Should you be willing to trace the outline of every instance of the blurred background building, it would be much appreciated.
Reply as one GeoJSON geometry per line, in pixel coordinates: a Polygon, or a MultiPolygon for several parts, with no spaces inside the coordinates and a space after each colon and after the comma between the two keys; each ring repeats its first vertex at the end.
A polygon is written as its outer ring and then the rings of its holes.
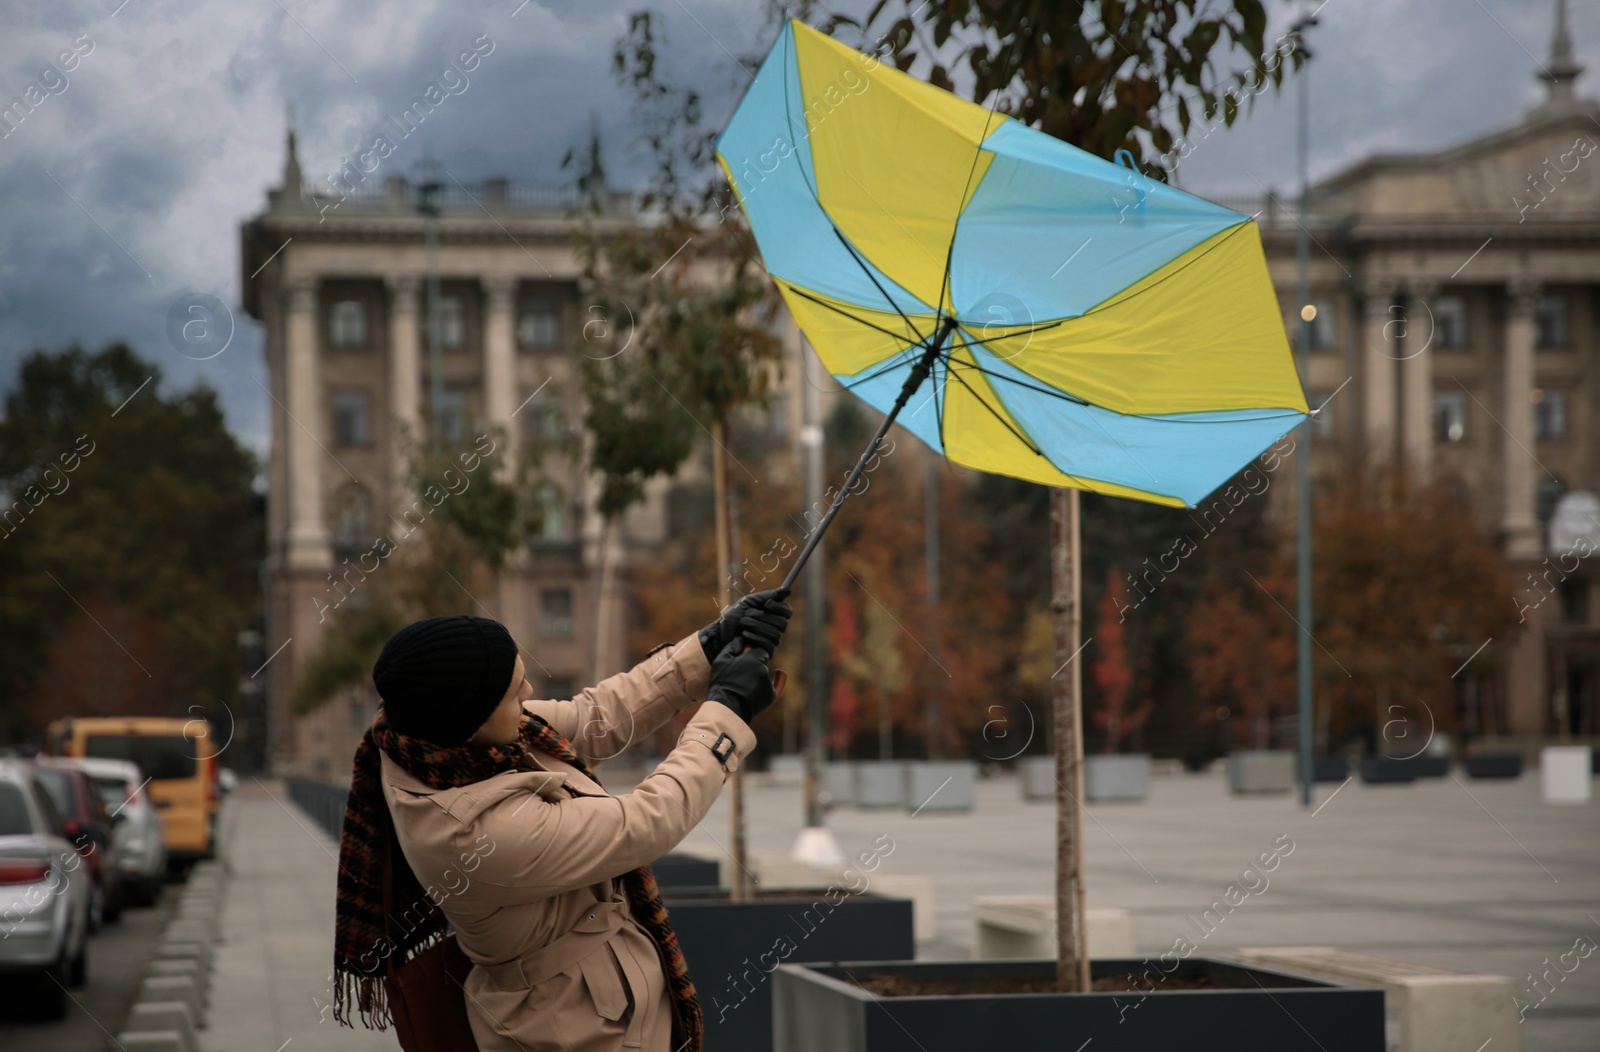
{"type": "MultiPolygon", "coordinates": [[[[1518,589],[1515,600],[1525,617],[1500,666],[1481,683],[1467,672],[1459,685],[1465,732],[1532,737],[1600,732],[1600,608],[1589,563],[1575,569],[1572,534],[1562,529],[1552,543],[1549,524],[1564,494],[1600,490],[1600,379],[1593,368],[1600,348],[1600,156],[1600,105],[1574,91],[1581,72],[1559,4],[1550,55],[1535,71],[1547,87],[1545,99],[1513,127],[1434,153],[1374,155],[1312,187],[1309,217],[1278,196],[1224,203],[1258,218],[1290,333],[1303,324],[1296,296],[1296,235],[1302,222],[1313,236],[1311,354],[1308,401],[1324,407],[1311,426],[1316,469],[1333,469],[1344,457],[1403,464],[1419,478],[1447,477],[1459,486],[1465,513],[1496,537],[1518,589]]],[[[1588,522],[1588,536],[1600,550],[1600,522],[1588,522]]]]}

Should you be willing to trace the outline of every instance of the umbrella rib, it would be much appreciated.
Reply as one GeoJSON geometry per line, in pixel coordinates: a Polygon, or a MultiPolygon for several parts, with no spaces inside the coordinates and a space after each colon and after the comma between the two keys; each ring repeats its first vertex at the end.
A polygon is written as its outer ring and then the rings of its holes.
{"type": "Polygon", "coordinates": [[[962,343],[952,343],[948,349],[952,350],[977,346],[985,346],[991,343],[1023,336],[1028,336],[1057,327],[1064,325],[1068,319],[1061,319],[1043,325],[1031,326],[1027,329],[981,340],[972,340],[962,343]]]}
{"type": "MultiPolygon", "coordinates": [[[[819,211],[828,222],[835,235],[853,259],[894,310],[918,336],[919,343],[927,339],[877,280],[867,265],[840,230],[830,214],[821,204],[819,194],[803,164],[798,165],[802,180],[812,195],[819,211]]],[[[797,155],[796,160],[799,164],[798,153],[802,147],[795,143],[796,138],[790,97],[788,72],[791,52],[787,49],[784,54],[784,74],[783,81],[785,118],[790,132],[791,145],[797,155]]]]}
{"type": "MultiPolygon", "coordinates": [[[[981,405],[1028,448],[1032,452],[1050,462],[1048,457],[1026,436],[1022,433],[993,407],[956,372],[947,368],[947,374],[967,389],[977,402],[981,405]]],[[[945,358],[947,365],[953,359],[945,358]]]]}
{"type": "MultiPolygon", "coordinates": [[[[987,377],[1001,379],[1013,384],[1068,401],[1087,408],[1091,405],[1088,401],[1058,389],[1031,384],[999,372],[987,369],[973,362],[959,361],[952,358],[949,361],[974,370],[987,377]]],[[[1106,410],[1112,412],[1116,410],[1106,410]]]]}
{"type": "Polygon", "coordinates": [[[918,332],[919,339],[915,341],[853,314],[821,298],[810,293],[801,287],[782,279],[775,279],[783,281],[783,284],[796,294],[862,325],[884,334],[907,345],[902,351],[926,343],[926,337],[922,337],[919,330],[912,326],[913,330],[918,332]]]}

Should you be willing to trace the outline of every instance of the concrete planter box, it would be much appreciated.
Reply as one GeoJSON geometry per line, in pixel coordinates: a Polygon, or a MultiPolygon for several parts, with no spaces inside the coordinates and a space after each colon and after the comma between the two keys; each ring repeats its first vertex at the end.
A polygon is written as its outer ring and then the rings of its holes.
{"type": "Polygon", "coordinates": [[[1514,779],[1521,776],[1523,768],[1523,758],[1520,753],[1510,752],[1488,752],[1468,755],[1464,758],[1463,765],[1466,773],[1471,779],[1514,779]]]}
{"type": "Polygon", "coordinates": [[[772,786],[791,787],[803,785],[805,773],[805,756],[798,754],[787,754],[772,757],[768,767],[770,782],[772,786]]]}
{"type": "Polygon", "coordinates": [[[672,923],[694,979],[706,1022],[706,1052],[768,1052],[772,1047],[772,971],[782,962],[837,961],[866,956],[909,960],[915,953],[912,902],[869,894],[846,895],[841,884],[828,889],[783,892],[735,903],[727,900],[724,893],[667,893],[666,900],[672,923]]]}
{"type": "MultiPolygon", "coordinates": [[[[1349,776],[1349,764],[1344,756],[1315,756],[1312,762],[1312,780],[1316,783],[1343,783],[1349,776]]],[[[1297,775],[1299,770],[1298,756],[1296,762],[1297,775]]]]}
{"type": "Polygon", "coordinates": [[[1588,803],[1592,796],[1592,752],[1589,746],[1547,746],[1541,750],[1541,786],[1542,798],[1545,803],[1588,803]]]}
{"type": "MultiPolygon", "coordinates": [[[[1292,1052],[1385,1052],[1384,991],[1350,987],[1264,967],[1210,958],[1178,960],[1171,976],[1205,977],[1230,988],[1181,990],[1137,992],[974,994],[877,998],[852,981],[875,973],[899,978],[953,981],[1054,980],[1055,961],[866,962],[780,966],[773,978],[775,1052],[1015,1052],[1032,1049],[1073,1052],[1087,1045],[1124,1052],[1236,1052],[1242,1048],[1292,1052]]],[[[1091,961],[1092,977],[1144,972],[1161,966],[1132,958],[1091,961]]]]}
{"type": "Polygon", "coordinates": [[[970,811],[975,804],[977,771],[976,764],[971,761],[930,761],[908,761],[904,766],[905,790],[905,807],[917,813],[970,811]]]}
{"type": "Polygon", "coordinates": [[[1019,783],[1022,798],[1026,801],[1056,801],[1058,794],[1055,759],[1052,755],[1027,757],[1018,761],[1019,783]]]}
{"type": "Polygon", "coordinates": [[[666,889],[693,887],[717,888],[720,883],[720,866],[716,860],[678,853],[671,853],[652,862],[651,867],[659,887],[666,889]]]}
{"type": "Polygon", "coordinates": [[[852,805],[857,801],[858,783],[856,764],[850,761],[826,762],[823,767],[821,792],[826,798],[825,803],[830,806],[852,805]]]}
{"type": "Polygon", "coordinates": [[[1093,755],[1084,758],[1084,796],[1089,802],[1143,801],[1148,797],[1150,780],[1150,757],[1146,754],[1127,754],[1123,755],[1093,755]]]}
{"type": "Polygon", "coordinates": [[[1362,781],[1367,784],[1408,784],[1415,781],[1419,772],[1412,762],[1379,756],[1367,756],[1362,759],[1360,771],[1362,781]]]}
{"type": "Polygon", "coordinates": [[[1228,782],[1231,791],[1236,794],[1286,793],[1294,786],[1295,763],[1293,754],[1287,751],[1271,750],[1250,750],[1231,753],[1227,761],[1228,782]]]}
{"type": "Polygon", "coordinates": [[[865,808],[885,808],[902,806],[905,801],[905,781],[904,762],[893,760],[861,761],[856,764],[856,805],[865,808]]]}

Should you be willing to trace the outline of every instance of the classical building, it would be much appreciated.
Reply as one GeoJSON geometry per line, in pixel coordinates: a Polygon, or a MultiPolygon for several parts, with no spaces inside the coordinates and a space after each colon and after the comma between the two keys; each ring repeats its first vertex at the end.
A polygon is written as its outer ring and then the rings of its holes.
{"type": "MultiPolygon", "coordinates": [[[[537,491],[544,515],[543,533],[512,557],[494,585],[478,595],[462,587],[462,608],[497,617],[524,643],[530,680],[543,696],[560,697],[629,663],[625,604],[599,599],[602,575],[616,598],[631,562],[665,539],[665,486],[653,485],[607,542],[614,573],[600,575],[602,527],[583,460],[577,355],[610,352],[591,340],[608,321],[583,305],[571,200],[554,191],[517,187],[497,178],[468,187],[446,178],[429,193],[434,219],[419,209],[419,186],[403,177],[345,171],[336,182],[344,192],[313,192],[303,181],[291,131],[281,185],[241,231],[243,306],[263,324],[271,385],[272,444],[268,475],[267,654],[281,647],[266,668],[269,751],[280,768],[341,776],[377,702],[370,689],[353,689],[307,716],[293,717],[289,697],[297,675],[329,626],[361,602],[372,575],[386,573],[391,555],[374,545],[383,536],[398,552],[434,509],[407,481],[408,450],[438,435],[444,448],[464,451],[475,470],[434,480],[440,505],[478,476],[512,471],[531,443],[539,443],[537,491]],[[439,368],[435,376],[428,315],[430,276],[437,280],[439,368]]],[[[778,397],[772,412],[796,436],[798,398],[778,397]]],[[[620,195],[597,222],[601,229],[633,221],[620,195]]]]}
{"type": "Polygon", "coordinates": [[[1436,153],[1373,156],[1311,187],[1309,216],[1277,198],[1229,204],[1260,218],[1269,261],[1291,336],[1304,324],[1297,292],[1296,242],[1302,221],[1310,234],[1311,349],[1307,387],[1310,404],[1324,407],[1312,425],[1315,448],[1339,449],[1375,461],[1403,462],[1422,477],[1448,472],[1464,481],[1477,522],[1497,538],[1519,591],[1506,597],[1507,613],[1525,618],[1507,638],[1495,640],[1495,672],[1481,681],[1463,674],[1462,713],[1468,732],[1523,737],[1600,734],[1600,608],[1591,564],[1549,547],[1547,525],[1559,498],[1568,491],[1600,491],[1600,155],[1600,104],[1573,91],[1583,68],[1573,60],[1563,3],[1558,2],[1551,56],[1537,70],[1547,89],[1543,101],[1512,127],[1436,153]]]}

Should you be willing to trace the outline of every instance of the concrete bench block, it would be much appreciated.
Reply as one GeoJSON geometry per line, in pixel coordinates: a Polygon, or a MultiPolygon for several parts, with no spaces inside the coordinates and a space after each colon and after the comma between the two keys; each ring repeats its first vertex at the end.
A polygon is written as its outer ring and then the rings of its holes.
{"type": "Polygon", "coordinates": [[[757,886],[768,889],[814,889],[826,886],[835,879],[835,875],[819,869],[790,855],[757,855],[750,858],[750,868],[757,886]]]}
{"type": "Polygon", "coordinates": [[[205,1027],[206,1016],[197,984],[192,976],[148,976],[143,980],[135,1003],[182,1001],[189,1009],[196,1026],[205,1027]]]}
{"type": "MultiPolygon", "coordinates": [[[[879,872],[851,875],[856,884],[864,877],[870,881],[869,892],[887,897],[910,899],[913,904],[913,932],[916,942],[930,942],[937,938],[937,916],[935,906],[935,882],[931,876],[911,874],[888,874],[879,872]]],[[[842,883],[843,887],[854,886],[850,883],[842,883]]]]}
{"type": "Polygon", "coordinates": [[[200,1052],[200,1046],[195,1030],[194,1020],[187,1004],[179,1001],[137,1003],[132,1007],[129,1019],[124,1029],[124,1033],[178,1033],[186,1052],[200,1052]]]}
{"type": "Polygon", "coordinates": [[[177,1031],[147,1032],[132,1032],[124,1031],[117,1039],[119,1047],[126,1052],[194,1052],[194,1047],[184,1044],[184,1035],[177,1031]]]}
{"type": "Polygon", "coordinates": [[[202,971],[209,972],[212,961],[211,947],[208,942],[166,940],[157,945],[154,952],[154,960],[194,960],[198,962],[202,971]]]}
{"type": "Polygon", "coordinates": [[[1088,802],[1143,801],[1148,797],[1151,771],[1150,757],[1145,754],[1124,754],[1120,755],[1097,755],[1084,757],[1084,797],[1088,802]]]}
{"type": "Polygon", "coordinates": [[[210,976],[198,959],[155,959],[146,966],[146,973],[151,976],[164,977],[184,976],[192,978],[200,992],[202,1005],[206,1007],[210,1007],[210,976]]]}
{"type": "MultiPolygon", "coordinates": [[[[974,958],[979,959],[1028,959],[1053,958],[1056,954],[1056,913],[1054,897],[1045,895],[997,895],[974,898],[974,958]]],[[[1091,958],[1128,958],[1136,956],[1133,917],[1129,911],[1118,908],[1088,908],[1087,913],[1087,947],[1091,958]]]]}
{"type": "Polygon", "coordinates": [[[1517,1015],[1512,1002],[1519,988],[1512,978],[1488,974],[1465,974],[1326,947],[1242,948],[1237,955],[1243,960],[1358,985],[1383,986],[1391,1052],[1452,1052],[1484,1046],[1503,1052],[1518,1052],[1521,1046],[1517,1015]]]}

